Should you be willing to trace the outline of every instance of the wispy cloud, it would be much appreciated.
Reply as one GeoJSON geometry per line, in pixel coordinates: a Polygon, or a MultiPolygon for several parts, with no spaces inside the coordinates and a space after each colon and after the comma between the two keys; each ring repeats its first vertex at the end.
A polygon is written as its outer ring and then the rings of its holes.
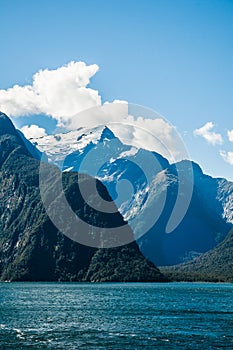
{"type": "Polygon", "coordinates": [[[98,125],[108,125],[117,137],[119,137],[122,142],[136,147],[158,152],[168,159],[171,163],[183,159],[188,158],[188,154],[182,141],[175,127],[169,123],[160,115],[155,112],[150,112],[149,114],[147,109],[138,110],[136,105],[133,106],[126,101],[122,101],[116,100],[111,103],[105,103],[101,106],[89,109],[82,112],[73,117],[67,127],[71,130],[77,129],[80,125],[88,127],[94,127],[98,125]],[[141,116],[134,116],[135,112],[141,116]],[[151,117],[148,119],[148,113],[151,117]]]}
{"type": "Polygon", "coordinates": [[[221,156],[224,160],[226,162],[232,165],[233,165],[233,152],[229,151],[228,152],[226,151],[221,150],[220,153],[221,156]]]}
{"type": "Polygon", "coordinates": [[[214,145],[219,144],[219,145],[223,144],[223,139],[221,134],[213,131],[212,130],[214,127],[215,126],[213,122],[207,122],[205,125],[198,129],[194,130],[194,132],[193,132],[195,136],[199,136],[203,137],[206,141],[212,145],[214,145]]]}
{"type": "Polygon", "coordinates": [[[36,125],[27,126],[27,125],[20,129],[21,131],[27,139],[34,138],[42,137],[47,135],[45,129],[40,127],[36,125]]]}
{"type": "Polygon", "coordinates": [[[37,114],[45,114],[51,116],[57,120],[60,125],[64,123],[74,114],[82,110],[96,106],[101,104],[101,98],[96,90],[87,87],[92,76],[95,75],[99,68],[96,64],[88,65],[83,62],[73,62],[73,61],[52,71],[47,69],[38,71],[32,78],[32,84],[23,86],[16,85],[6,90],[0,90],[0,110],[12,117],[36,115],[37,114]]]}
{"type": "Polygon", "coordinates": [[[230,142],[233,142],[233,130],[228,130],[230,131],[227,131],[228,138],[230,142]]]}

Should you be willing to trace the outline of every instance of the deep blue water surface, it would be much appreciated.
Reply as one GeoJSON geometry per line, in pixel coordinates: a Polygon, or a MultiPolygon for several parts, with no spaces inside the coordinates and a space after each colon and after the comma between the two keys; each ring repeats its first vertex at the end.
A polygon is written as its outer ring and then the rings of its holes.
{"type": "Polygon", "coordinates": [[[111,350],[140,349],[233,349],[233,284],[189,283],[170,283],[166,284],[152,283],[81,284],[77,283],[0,283],[0,349],[60,349],[64,350],[83,349],[107,349],[111,350]]]}

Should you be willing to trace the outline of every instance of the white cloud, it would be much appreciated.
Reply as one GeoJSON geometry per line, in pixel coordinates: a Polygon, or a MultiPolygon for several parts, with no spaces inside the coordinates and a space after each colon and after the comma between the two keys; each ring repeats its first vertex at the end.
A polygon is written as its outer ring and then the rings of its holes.
{"type": "Polygon", "coordinates": [[[82,110],[96,106],[101,104],[101,98],[96,90],[87,87],[92,76],[95,75],[99,68],[96,64],[87,66],[85,62],[71,62],[54,70],[41,70],[34,75],[32,81],[32,85],[20,86],[16,85],[6,90],[0,90],[0,110],[12,117],[24,116],[43,113],[51,116],[57,120],[59,125],[63,125],[67,123],[72,115],[82,110]]]}
{"type": "Polygon", "coordinates": [[[37,126],[38,125],[34,125],[28,126],[27,125],[23,127],[20,130],[24,135],[27,139],[33,138],[37,138],[42,137],[47,135],[45,129],[37,126]]]}
{"type": "MultiPolygon", "coordinates": [[[[109,125],[114,132],[122,141],[131,145],[144,148],[158,152],[164,156],[172,162],[188,157],[187,154],[183,155],[184,146],[175,128],[162,118],[152,111],[146,110],[139,106],[131,105],[126,101],[115,100],[101,104],[101,97],[97,91],[88,87],[91,77],[95,75],[99,68],[96,64],[87,66],[84,62],[72,62],[54,70],[41,70],[33,76],[31,85],[20,86],[16,85],[7,90],[0,90],[0,110],[12,117],[36,115],[37,114],[45,114],[53,117],[57,122],[57,126],[61,126],[67,130],[71,130],[76,129],[81,126],[91,127],[95,127],[99,125],[109,125]]],[[[44,129],[36,125],[24,126],[21,130],[27,138],[44,136],[46,134],[44,129]]]]}
{"type": "Polygon", "coordinates": [[[139,106],[129,104],[125,101],[115,101],[112,103],[105,103],[104,105],[86,110],[76,115],[67,126],[71,131],[81,126],[90,127],[95,127],[98,125],[108,125],[117,137],[119,137],[122,142],[136,147],[158,152],[172,162],[174,162],[185,158],[189,158],[182,141],[175,127],[171,125],[164,119],[155,112],[143,109],[139,106]],[[149,112],[150,114],[150,118],[146,117],[149,112]],[[141,114],[143,116],[136,116],[141,114]],[[131,114],[132,112],[136,117],[131,114]]]}
{"type": "Polygon", "coordinates": [[[233,130],[231,130],[227,132],[228,138],[230,142],[233,142],[233,130]]]}
{"type": "Polygon", "coordinates": [[[232,165],[233,165],[233,152],[220,151],[220,154],[221,156],[224,160],[226,162],[232,165]]]}
{"type": "Polygon", "coordinates": [[[182,159],[187,158],[187,153],[184,158],[184,146],[175,127],[169,124],[168,122],[161,118],[150,119],[148,118],[128,116],[123,122],[123,128],[121,124],[110,125],[115,134],[124,142],[134,146],[138,148],[142,148],[159,153],[166,157],[169,161],[174,162],[182,159]],[[124,123],[126,127],[124,129],[124,123]]]}
{"type": "Polygon", "coordinates": [[[107,102],[100,106],[96,106],[96,107],[84,110],[82,112],[78,113],[70,118],[69,123],[66,124],[66,128],[69,130],[73,130],[81,126],[90,127],[95,127],[99,125],[105,125],[112,122],[120,122],[125,119],[128,115],[128,103],[124,101],[121,104],[120,101],[115,102],[115,101],[111,103],[107,102]]]}
{"type": "Polygon", "coordinates": [[[213,145],[220,144],[220,145],[223,144],[223,139],[221,135],[221,134],[213,132],[212,129],[213,129],[215,125],[211,122],[207,122],[205,125],[198,129],[194,130],[194,135],[198,136],[202,136],[207,142],[213,145]]]}

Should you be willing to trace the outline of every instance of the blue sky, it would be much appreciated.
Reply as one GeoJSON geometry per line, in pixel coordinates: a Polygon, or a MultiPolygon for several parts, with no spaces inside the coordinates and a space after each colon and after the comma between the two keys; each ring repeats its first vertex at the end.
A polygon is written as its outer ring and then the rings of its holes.
{"type": "MultiPolygon", "coordinates": [[[[3,91],[17,84],[21,86],[32,83],[32,76],[41,69],[56,69],[72,61],[84,61],[88,65],[98,64],[100,70],[91,77],[89,86],[98,92],[102,98],[102,102],[120,99],[152,108],[160,113],[177,128],[184,140],[192,159],[198,162],[207,173],[216,176],[222,176],[233,180],[233,166],[229,163],[233,158],[233,144],[230,140],[229,133],[233,128],[233,1],[194,1],[150,0],[142,1],[120,0],[116,1],[64,0],[37,1],[21,0],[0,0],[0,21],[1,25],[0,36],[1,45],[0,90],[3,91]],[[206,128],[194,134],[194,130],[199,129],[206,124],[206,128]]],[[[19,127],[28,124],[37,124],[51,132],[55,126],[55,120],[44,116],[35,116],[13,118],[19,127]]]]}

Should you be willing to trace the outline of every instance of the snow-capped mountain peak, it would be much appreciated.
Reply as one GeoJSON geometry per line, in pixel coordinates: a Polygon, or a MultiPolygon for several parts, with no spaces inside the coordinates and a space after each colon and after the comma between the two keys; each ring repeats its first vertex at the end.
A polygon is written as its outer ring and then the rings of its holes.
{"type": "Polygon", "coordinates": [[[191,250],[200,253],[213,248],[218,237],[224,238],[233,221],[232,215],[233,211],[232,206],[233,184],[221,179],[214,179],[204,174],[198,165],[188,160],[173,164],[169,164],[168,160],[159,154],[148,150],[123,143],[108,126],[99,126],[92,129],[82,128],[72,131],[30,140],[42,152],[47,154],[49,161],[57,165],[63,172],[76,171],[88,174],[97,178],[103,182],[122,215],[132,228],[142,251],[147,257],[158,265],[179,263],[191,250]],[[192,186],[192,195],[184,211],[181,204],[184,216],[179,226],[170,234],[165,234],[166,226],[176,204],[186,199],[187,190],[192,186]],[[146,239],[137,239],[145,234],[146,239]],[[180,243],[178,249],[176,245],[177,239],[180,243]]]}
{"type": "Polygon", "coordinates": [[[41,152],[46,154],[48,158],[48,161],[60,167],[67,155],[77,151],[81,152],[90,144],[96,145],[98,142],[102,142],[108,140],[114,139],[116,137],[113,133],[108,127],[104,126],[100,126],[92,129],[81,127],[76,130],[64,133],[60,133],[53,135],[48,135],[43,137],[30,139],[31,143],[35,145],[41,152]]]}

